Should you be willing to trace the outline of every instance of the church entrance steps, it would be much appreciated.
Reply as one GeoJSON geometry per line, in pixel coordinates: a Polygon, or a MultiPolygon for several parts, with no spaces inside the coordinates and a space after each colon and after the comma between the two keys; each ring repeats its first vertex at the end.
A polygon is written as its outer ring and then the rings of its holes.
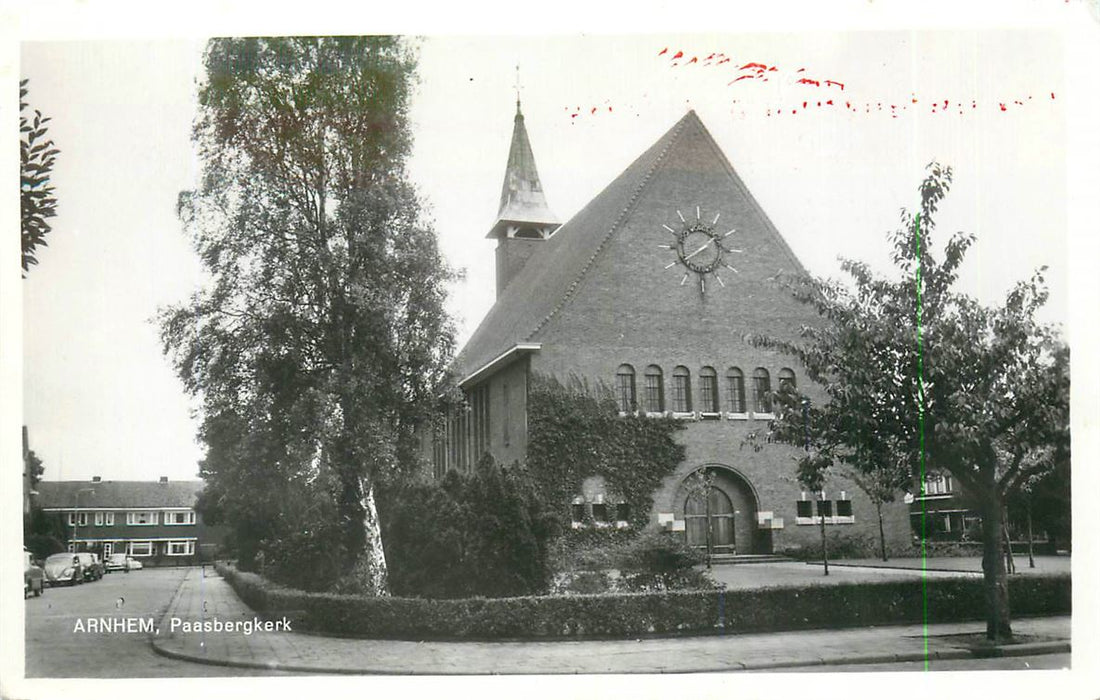
{"type": "Polygon", "coordinates": [[[716,553],[711,556],[711,564],[750,564],[780,562],[790,562],[795,560],[788,557],[774,554],[734,554],[716,553]]]}

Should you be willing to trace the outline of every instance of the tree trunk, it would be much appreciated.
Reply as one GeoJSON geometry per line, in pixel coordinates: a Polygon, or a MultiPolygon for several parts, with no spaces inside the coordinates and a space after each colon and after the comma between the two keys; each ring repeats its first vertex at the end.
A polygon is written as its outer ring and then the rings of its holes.
{"type": "Polygon", "coordinates": [[[1002,533],[1004,544],[1004,549],[1007,574],[1016,574],[1014,558],[1012,552],[1011,539],[1008,528],[1007,509],[1002,509],[1002,533]]]}
{"type": "Polygon", "coordinates": [[[367,478],[360,478],[361,500],[365,540],[363,550],[356,568],[365,593],[382,596],[388,595],[387,583],[388,569],[382,543],[380,523],[376,506],[373,485],[367,478]]]}
{"type": "Polygon", "coordinates": [[[880,539],[881,557],[883,562],[888,561],[885,540],[883,520],[882,509],[882,504],[880,501],[876,506],[880,539]]]}
{"type": "Polygon", "coordinates": [[[1033,545],[1033,531],[1030,498],[1029,496],[1027,504],[1027,533],[1029,568],[1035,568],[1033,545]]]}
{"type": "Polygon", "coordinates": [[[822,545],[823,562],[824,570],[824,576],[828,576],[829,574],[827,543],[825,524],[825,517],[821,511],[822,511],[821,501],[819,501],[819,510],[820,526],[822,545]]]}
{"type": "Polygon", "coordinates": [[[1007,579],[1004,554],[1002,510],[998,502],[986,502],[982,510],[983,570],[987,609],[987,637],[994,641],[1009,641],[1012,636],[1007,579]]]}

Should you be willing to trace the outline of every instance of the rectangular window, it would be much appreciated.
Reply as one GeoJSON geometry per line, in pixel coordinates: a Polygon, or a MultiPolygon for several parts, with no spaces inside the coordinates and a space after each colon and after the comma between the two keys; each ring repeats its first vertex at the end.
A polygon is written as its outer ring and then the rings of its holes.
{"type": "Polygon", "coordinates": [[[502,402],[502,414],[501,418],[502,426],[502,441],[505,446],[510,446],[510,386],[506,381],[503,385],[502,402]]]}
{"type": "Polygon", "coordinates": [[[701,402],[701,411],[707,413],[714,413],[718,411],[717,399],[718,395],[717,388],[717,377],[710,375],[700,375],[701,402]]]}
{"type": "Polygon", "coordinates": [[[170,556],[189,556],[194,554],[194,541],[190,540],[185,541],[170,541],[168,544],[168,549],[167,554],[170,556]]]}
{"type": "Polygon", "coordinates": [[[139,556],[144,557],[153,555],[153,543],[146,541],[142,542],[136,541],[128,543],[129,554],[133,556],[139,556]]]}
{"type": "Polygon", "coordinates": [[[662,379],[661,375],[648,374],[645,376],[646,402],[646,412],[664,412],[662,379]]]}
{"type": "Polygon", "coordinates": [[[96,512],[94,522],[95,526],[102,526],[104,523],[104,513],[100,512],[96,512]]]}
{"type": "Polygon", "coordinates": [[[194,511],[172,511],[164,513],[164,525],[194,525],[196,521],[196,515],[194,511]]]}
{"type": "Polygon", "coordinates": [[[72,527],[78,526],[83,527],[88,524],[88,514],[85,512],[70,512],[68,515],[68,524],[72,527]]]}
{"type": "Polygon", "coordinates": [[[772,409],[770,391],[770,383],[768,378],[758,376],[754,378],[754,412],[759,413],[771,413],[772,409]]]}
{"type": "Polygon", "coordinates": [[[630,506],[626,503],[619,503],[615,505],[615,516],[617,521],[629,521],[630,517],[630,506]]]}
{"type": "Polygon", "coordinates": [[[852,501],[848,499],[836,501],[836,514],[840,517],[853,517],[852,505],[852,501]]]}
{"type": "Polygon", "coordinates": [[[739,375],[728,375],[728,397],[729,411],[732,413],[746,413],[744,381],[744,377],[739,375]]]}
{"type": "Polygon", "coordinates": [[[832,501],[826,500],[817,500],[817,516],[830,517],[833,516],[832,501]]]}
{"type": "Polygon", "coordinates": [[[155,525],[158,523],[157,512],[127,512],[127,525],[155,525]]]}
{"type": "Polygon", "coordinates": [[[635,411],[636,407],[634,375],[630,373],[617,373],[618,387],[617,395],[619,411],[626,413],[635,411]]]}
{"type": "Polygon", "coordinates": [[[687,376],[681,376],[673,375],[673,411],[682,413],[691,411],[690,399],[689,382],[690,378],[687,376]]]}
{"type": "Polygon", "coordinates": [[[799,500],[797,503],[797,512],[796,514],[798,518],[812,518],[813,514],[813,506],[811,501],[807,500],[799,500]]]}
{"type": "Polygon", "coordinates": [[[114,512],[105,512],[104,515],[104,526],[114,526],[114,512]]]}
{"type": "Polygon", "coordinates": [[[572,519],[573,523],[579,523],[584,521],[585,517],[585,508],[584,503],[573,503],[571,507],[572,519]]]}
{"type": "Polygon", "coordinates": [[[609,522],[607,505],[602,503],[594,503],[592,506],[592,512],[593,520],[598,523],[605,523],[609,522]]]}

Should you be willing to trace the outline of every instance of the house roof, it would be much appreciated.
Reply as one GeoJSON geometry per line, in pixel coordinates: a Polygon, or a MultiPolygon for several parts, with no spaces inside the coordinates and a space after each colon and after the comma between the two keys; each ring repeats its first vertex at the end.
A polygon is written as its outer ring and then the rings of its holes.
{"type": "Polygon", "coordinates": [[[518,100],[511,143],[502,189],[497,223],[491,230],[487,237],[497,237],[501,232],[500,222],[510,222],[555,225],[560,222],[556,215],[549,209],[538,174],[534,157],[524,122],[518,100]]]}
{"type": "MultiPolygon", "coordinates": [[[[721,151],[694,111],[690,111],[551,237],[541,244],[509,284],[456,358],[453,367],[459,377],[467,377],[516,345],[536,341],[539,330],[567,303],[606,244],[626,220],[632,209],[674,149],[704,142],[721,155],[721,151]]],[[[724,156],[720,156],[721,167],[731,179],[731,186],[739,189],[758,211],[767,228],[771,229],[797,271],[803,268],[755,202],[724,156]]],[[[674,168],[667,174],[671,177],[681,177],[674,168]]]]}
{"type": "Polygon", "coordinates": [[[40,481],[37,486],[37,502],[40,508],[93,508],[116,509],[163,508],[193,508],[198,494],[204,488],[204,482],[200,480],[159,482],[153,481],[105,481],[40,481]]]}

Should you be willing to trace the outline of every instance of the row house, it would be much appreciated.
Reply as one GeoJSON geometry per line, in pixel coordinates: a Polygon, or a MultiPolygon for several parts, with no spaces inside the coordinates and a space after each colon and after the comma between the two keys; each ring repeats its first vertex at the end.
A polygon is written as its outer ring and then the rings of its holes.
{"type": "Polygon", "coordinates": [[[89,481],[41,481],[37,489],[37,503],[44,512],[57,515],[69,551],[95,551],[106,557],[116,553],[124,553],[136,558],[183,562],[195,558],[212,558],[221,542],[224,534],[222,528],[206,526],[195,508],[198,495],[205,485],[202,481],[169,481],[165,476],[156,481],[112,481],[94,477],[89,481]]]}

